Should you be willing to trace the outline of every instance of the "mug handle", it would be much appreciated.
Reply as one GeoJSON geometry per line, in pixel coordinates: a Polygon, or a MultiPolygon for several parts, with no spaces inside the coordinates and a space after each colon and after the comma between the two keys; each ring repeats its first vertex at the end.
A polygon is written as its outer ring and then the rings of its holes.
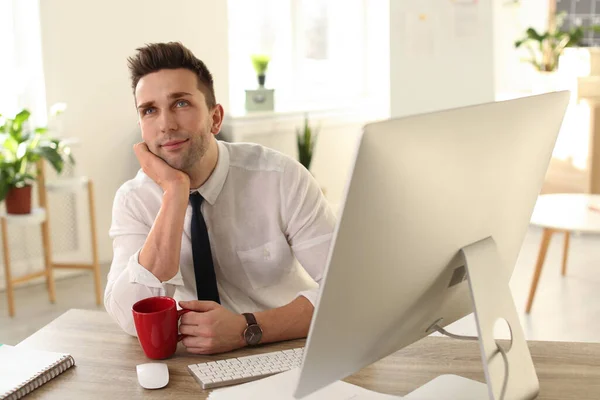
{"type": "MultiPolygon", "coordinates": [[[[178,313],[178,320],[186,313],[191,311],[193,310],[186,309],[182,309],[177,311],[178,313]]],[[[182,340],[186,335],[180,334],[178,334],[178,342],[182,340]]]]}

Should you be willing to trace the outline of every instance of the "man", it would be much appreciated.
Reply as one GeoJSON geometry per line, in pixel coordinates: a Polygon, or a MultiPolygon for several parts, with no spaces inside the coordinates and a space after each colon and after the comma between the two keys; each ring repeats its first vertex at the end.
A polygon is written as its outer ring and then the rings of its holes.
{"type": "Polygon", "coordinates": [[[161,295],[174,297],[182,308],[192,310],[181,317],[180,331],[185,337],[182,342],[191,353],[210,354],[228,351],[248,345],[300,338],[307,335],[335,224],[335,219],[320,189],[310,173],[295,160],[260,145],[218,142],[214,136],[219,133],[224,115],[223,107],[216,102],[211,74],[203,63],[180,43],[158,43],[137,49],[136,55],[128,60],[134,97],[143,141],[133,147],[142,168],[135,178],[125,183],[115,195],[110,233],[113,242],[114,254],[105,294],[105,307],[114,320],[129,334],[136,335],[131,309],[135,302],[144,298],[161,295]]]}

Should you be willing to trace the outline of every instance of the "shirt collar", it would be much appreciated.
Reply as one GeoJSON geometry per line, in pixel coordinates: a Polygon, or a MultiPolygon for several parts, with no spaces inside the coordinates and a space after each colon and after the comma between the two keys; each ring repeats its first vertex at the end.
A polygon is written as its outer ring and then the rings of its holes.
{"type": "Polygon", "coordinates": [[[230,159],[228,149],[221,141],[217,140],[218,156],[217,163],[212,173],[202,186],[196,189],[190,190],[190,194],[198,191],[209,204],[214,205],[223,187],[229,170],[230,159]]]}

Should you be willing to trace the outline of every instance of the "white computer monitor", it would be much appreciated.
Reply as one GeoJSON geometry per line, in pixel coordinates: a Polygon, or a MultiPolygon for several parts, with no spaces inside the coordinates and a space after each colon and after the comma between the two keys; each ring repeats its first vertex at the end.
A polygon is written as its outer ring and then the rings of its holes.
{"type": "Polygon", "coordinates": [[[325,276],[311,325],[295,397],[300,398],[340,379],[430,334],[427,330],[436,320],[443,327],[473,312],[475,299],[482,353],[491,394],[497,398],[504,371],[502,359],[493,355],[496,350],[490,326],[499,317],[508,321],[513,334],[513,349],[509,353],[512,383],[508,385],[507,398],[517,398],[517,391],[536,392],[539,386],[508,285],[554,146],[570,96],[567,91],[387,120],[366,125],[360,140],[352,173],[346,188],[341,216],[335,230],[325,276]]]}

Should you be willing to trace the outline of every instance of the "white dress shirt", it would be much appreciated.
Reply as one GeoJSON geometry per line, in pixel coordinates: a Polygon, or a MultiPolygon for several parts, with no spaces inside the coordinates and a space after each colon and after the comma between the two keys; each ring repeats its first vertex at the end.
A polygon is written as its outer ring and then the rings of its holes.
{"type": "MultiPolygon", "coordinates": [[[[254,312],[283,306],[302,294],[315,305],[319,285],[323,275],[335,224],[335,218],[317,183],[309,172],[296,161],[280,153],[256,144],[217,142],[219,151],[217,165],[208,180],[197,190],[204,198],[201,209],[207,226],[221,305],[237,313],[254,312]]],[[[136,336],[131,309],[136,301],[153,296],[170,296],[178,300],[197,300],[191,241],[191,227],[192,207],[189,203],[186,211],[180,258],[179,273],[168,281],[162,282],[138,262],[139,253],[148,235],[161,206],[163,192],[159,185],[140,170],[135,178],[122,185],[115,195],[110,235],[113,240],[113,259],[106,288],[104,301],[107,311],[126,333],[136,336]]]]}

